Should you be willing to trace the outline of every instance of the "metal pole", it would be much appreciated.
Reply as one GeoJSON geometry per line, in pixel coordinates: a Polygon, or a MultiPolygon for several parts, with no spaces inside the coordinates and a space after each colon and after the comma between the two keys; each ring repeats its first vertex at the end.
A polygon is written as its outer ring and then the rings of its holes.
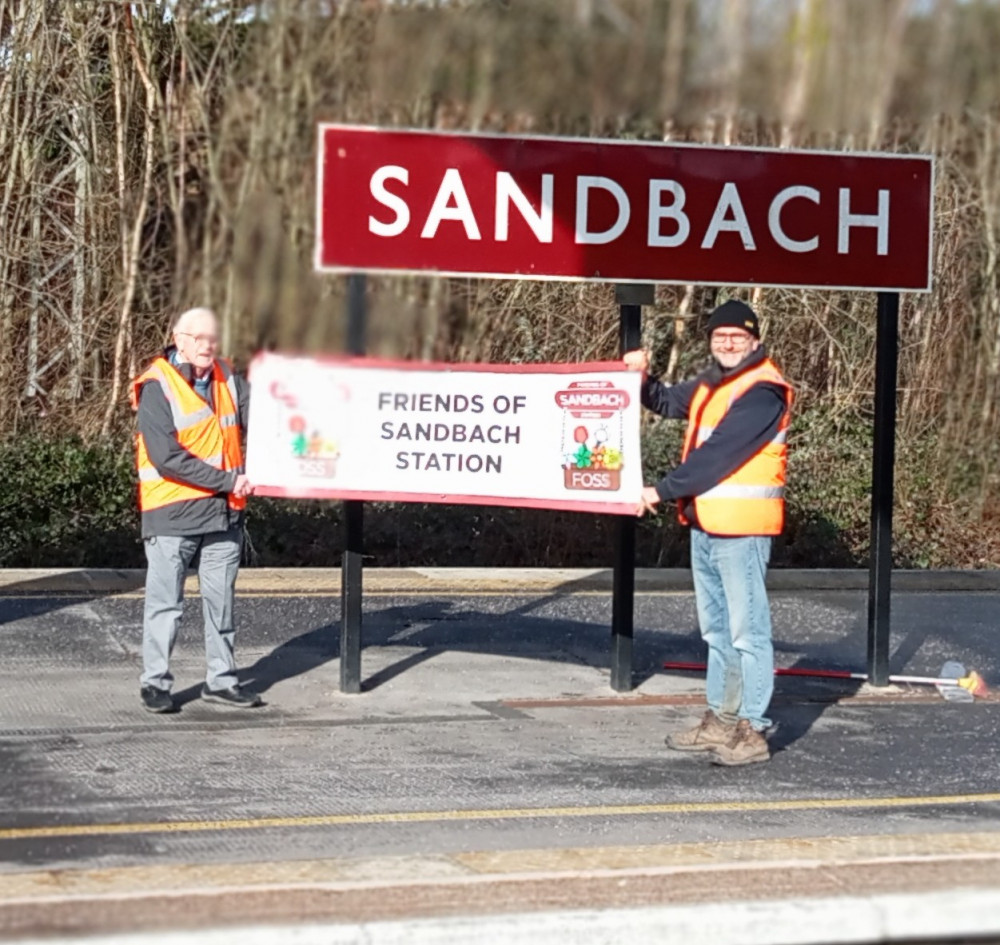
{"type": "Polygon", "coordinates": [[[870,571],[868,608],[868,679],[874,686],[887,686],[889,681],[890,604],[892,562],[892,523],[894,488],[894,469],[898,343],[899,293],[880,292],[878,296],[877,314],[875,401],[872,479],[870,571]]]}
{"type": "MultiPolygon", "coordinates": [[[[349,500],[344,502],[344,550],[342,554],[341,577],[340,690],[345,693],[359,693],[361,688],[362,581],[364,504],[360,501],[349,500]]],[[[348,275],[347,322],[346,346],[348,353],[358,355],[365,354],[366,278],[362,272],[348,275]]]]}
{"type": "MultiPolygon", "coordinates": [[[[617,516],[613,581],[611,670],[611,686],[615,692],[630,691],[633,687],[633,623],[635,572],[636,522],[633,516],[617,516]]],[[[620,354],[641,346],[641,305],[654,303],[654,285],[616,285],[616,299],[620,306],[620,354]]]]}

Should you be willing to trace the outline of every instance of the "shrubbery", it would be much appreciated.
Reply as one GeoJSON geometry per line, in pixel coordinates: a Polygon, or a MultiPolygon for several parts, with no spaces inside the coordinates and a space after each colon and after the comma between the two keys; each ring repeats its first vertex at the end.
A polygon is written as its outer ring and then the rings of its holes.
{"type": "MultiPolygon", "coordinates": [[[[0,445],[0,567],[141,567],[145,565],[141,544],[130,443],[85,443],[74,437],[48,437],[38,434],[0,445]]],[[[365,544],[368,566],[505,566],[608,567],[612,565],[616,518],[589,514],[480,506],[367,503],[365,513],[365,544]]],[[[831,428],[829,418],[806,412],[793,423],[787,528],[774,547],[773,564],[777,567],[859,567],[867,565],[871,434],[862,423],[831,428]]],[[[968,502],[943,511],[920,499],[925,468],[918,446],[904,443],[899,449],[894,560],[899,567],[988,566],[994,543],[989,529],[961,521],[972,513],[968,502]]],[[[338,566],[343,540],[342,505],[336,502],[255,498],[248,507],[246,563],[259,566],[338,566]]],[[[636,562],[642,566],[687,566],[687,536],[671,511],[639,522],[636,562]]],[[[643,426],[645,481],[651,481],[678,461],[682,423],[654,421],[643,426]]]]}
{"type": "MultiPolygon", "coordinates": [[[[0,20],[0,109],[13,133],[1,137],[0,307],[0,470],[6,488],[0,511],[0,564],[142,564],[127,435],[133,421],[123,387],[142,359],[159,349],[174,318],[189,304],[215,305],[222,319],[226,353],[243,363],[258,350],[331,352],[345,350],[346,279],[314,272],[316,118],[380,126],[762,147],[933,154],[935,163],[933,289],[900,297],[896,561],[902,567],[1000,566],[1000,324],[996,248],[1000,241],[995,50],[1000,4],[949,2],[894,4],[868,2],[703,4],[631,0],[618,3],[313,3],[0,3],[32,14],[0,20]],[[72,430],[82,441],[24,438],[24,429],[45,419],[45,437],[72,430]],[[621,63],[621,81],[607,82],[607,63],[621,63]]],[[[729,294],[742,298],[759,312],[767,346],[796,390],[787,527],[773,554],[777,566],[864,565],[867,555],[877,296],[872,292],[660,283],[641,318],[656,371],[676,381],[705,363],[704,316],[729,294]]],[[[463,362],[568,362],[617,358],[620,323],[611,284],[371,273],[367,281],[367,350],[376,357],[463,362]]],[[[486,507],[371,506],[366,534],[372,564],[607,564],[611,555],[613,522],[593,516],[486,507]]],[[[256,500],[249,515],[250,558],[265,564],[330,564],[340,553],[338,505],[256,500]]],[[[686,536],[668,514],[639,525],[639,561],[666,565],[686,562],[686,536]]],[[[644,445],[651,476],[670,467],[679,445],[679,424],[648,422],[644,445]]]]}
{"type": "Polygon", "coordinates": [[[134,567],[142,560],[132,454],[119,445],[87,444],[75,437],[57,438],[35,435],[0,444],[0,565],[7,567],[134,567]]]}

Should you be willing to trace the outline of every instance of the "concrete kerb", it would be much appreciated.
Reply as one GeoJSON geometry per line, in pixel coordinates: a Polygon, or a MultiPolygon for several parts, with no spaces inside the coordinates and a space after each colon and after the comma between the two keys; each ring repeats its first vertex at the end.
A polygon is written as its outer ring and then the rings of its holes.
{"type": "Polygon", "coordinates": [[[472,942],[504,942],[513,945],[615,945],[624,941],[657,942],[683,941],[692,945],[822,945],[829,942],[862,943],[930,941],[994,941],[1000,929],[997,919],[998,893],[991,889],[963,889],[929,893],[755,901],[720,902],[607,909],[565,910],[480,916],[444,917],[388,921],[246,925],[200,929],[193,937],[190,931],[155,931],[79,936],[16,936],[10,945],[76,945],[183,945],[195,939],[204,945],[225,945],[237,938],[246,945],[270,945],[278,940],[293,945],[462,945],[472,942]]]}
{"type": "MultiPolygon", "coordinates": [[[[364,590],[385,594],[535,594],[610,593],[613,585],[612,569],[502,568],[369,568],[364,571],[364,590]]],[[[144,569],[1,569],[0,574],[0,595],[109,595],[143,591],[145,576],[144,569]]],[[[340,594],[341,576],[339,568],[243,568],[238,579],[238,592],[253,594],[340,594]]],[[[892,589],[899,592],[1000,592],[1000,570],[896,570],[892,576],[892,589]]],[[[768,575],[768,587],[774,591],[865,591],[869,586],[869,571],[857,569],[772,569],[768,575]]],[[[693,590],[689,569],[659,568],[637,568],[635,578],[636,592],[684,592],[693,590]]],[[[191,591],[196,590],[196,581],[192,578],[191,591]]]]}

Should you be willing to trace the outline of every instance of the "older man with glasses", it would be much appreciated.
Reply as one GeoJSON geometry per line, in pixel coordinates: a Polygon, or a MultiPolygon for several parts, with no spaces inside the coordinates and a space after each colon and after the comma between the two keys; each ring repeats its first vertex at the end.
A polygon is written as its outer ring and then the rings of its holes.
{"type": "Polygon", "coordinates": [[[170,691],[174,682],[169,663],[182,615],[185,576],[189,567],[197,567],[203,610],[207,673],[200,695],[205,700],[237,707],[260,706],[260,695],[238,684],[234,651],[234,590],[241,556],[244,508],[252,488],[244,472],[243,439],[247,425],[249,389],[227,361],[217,357],[219,326],[213,311],[198,307],[182,313],[173,328],[173,343],[132,383],[131,400],[138,417],[136,445],[142,532],[147,560],[140,695],[143,707],[153,713],[173,712],[177,708],[170,691]]]}
{"type": "Polygon", "coordinates": [[[700,631],[708,649],[706,684],[707,710],[695,728],[666,737],[667,746],[680,751],[713,751],[713,762],[729,766],[768,761],[771,754],[764,734],[772,722],[766,717],[773,689],[773,650],[770,615],[765,580],[772,540],[783,528],[786,440],[793,391],[761,345],[758,318],[749,306],[734,298],[715,309],[707,320],[713,365],[693,379],[669,386],[648,375],[650,359],[648,351],[630,351],[623,357],[627,368],[643,372],[642,404],[662,416],[688,420],[681,462],[654,486],[644,487],[637,515],[655,511],[661,502],[676,501],[680,523],[690,526],[691,561],[700,631]]]}

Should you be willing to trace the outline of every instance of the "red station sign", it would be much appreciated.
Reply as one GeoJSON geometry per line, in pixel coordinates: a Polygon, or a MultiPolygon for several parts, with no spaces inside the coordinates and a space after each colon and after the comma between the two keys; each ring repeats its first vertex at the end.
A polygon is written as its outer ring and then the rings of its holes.
{"type": "Polygon", "coordinates": [[[415,272],[506,278],[753,285],[905,291],[930,291],[933,161],[927,156],[718,147],[640,142],[433,132],[322,124],[319,129],[316,267],[322,271],[415,272]]]}

